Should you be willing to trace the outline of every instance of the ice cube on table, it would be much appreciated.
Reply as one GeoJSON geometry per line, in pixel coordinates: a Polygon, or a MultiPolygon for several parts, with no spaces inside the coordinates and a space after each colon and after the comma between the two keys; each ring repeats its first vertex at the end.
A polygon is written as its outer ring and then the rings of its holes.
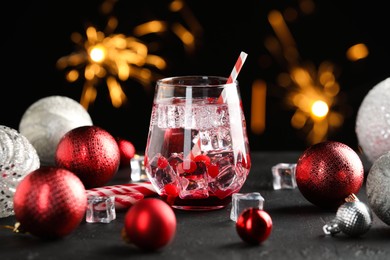
{"type": "Polygon", "coordinates": [[[232,196],[232,205],[231,210],[230,219],[236,222],[241,213],[246,209],[251,208],[256,208],[263,209],[264,203],[264,199],[259,192],[251,192],[249,193],[233,193],[232,196]]]}
{"type": "Polygon", "coordinates": [[[294,163],[278,163],[272,167],[273,181],[273,186],[274,190],[287,189],[294,189],[297,187],[295,175],[296,168],[296,164],[294,163]]]}
{"type": "Polygon", "coordinates": [[[86,222],[91,223],[109,223],[113,220],[116,219],[115,202],[115,197],[113,196],[88,196],[87,201],[86,218],[86,222]]]}

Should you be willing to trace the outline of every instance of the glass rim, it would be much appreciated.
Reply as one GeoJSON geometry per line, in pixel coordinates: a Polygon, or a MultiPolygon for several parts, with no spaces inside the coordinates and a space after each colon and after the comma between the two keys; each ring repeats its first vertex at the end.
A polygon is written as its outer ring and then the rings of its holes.
{"type": "Polygon", "coordinates": [[[219,87],[233,85],[238,85],[238,81],[236,79],[234,82],[230,83],[226,83],[228,79],[227,77],[211,75],[185,75],[183,76],[175,76],[158,79],[156,83],[157,86],[176,87],[219,87]],[[195,80],[197,79],[201,79],[209,81],[207,82],[201,82],[203,83],[194,84],[194,82],[190,83],[191,80],[195,80]],[[180,80],[184,80],[186,82],[181,83],[177,82],[180,80]],[[211,82],[215,79],[216,83],[211,82]]]}

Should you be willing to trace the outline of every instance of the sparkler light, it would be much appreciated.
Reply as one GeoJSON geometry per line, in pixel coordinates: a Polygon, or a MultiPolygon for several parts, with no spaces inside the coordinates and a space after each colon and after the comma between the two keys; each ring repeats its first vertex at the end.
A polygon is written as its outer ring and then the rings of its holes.
{"type": "MultiPolygon", "coordinates": [[[[69,82],[75,82],[81,78],[84,82],[80,102],[83,107],[87,109],[95,101],[98,91],[97,87],[103,83],[107,86],[112,105],[117,108],[122,106],[128,99],[121,84],[130,79],[138,82],[148,89],[154,81],[161,77],[160,73],[166,68],[167,64],[166,58],[150,53],[147,43],[142,41],[142,37],[149,34],[158,34],[170,30],[178,37],[185,47],[187,51],[193,51],[195,47],[195,39],[201,33],[201,29],[194,17],[190,15],[190,12],[182,0],[173,0],[169,7],[172,12],[177,12],[190,18],[188,27],[193,29],[193,33],[178,22],[171,24],[165,21],[152,20],[139,25],[134,28],[132,36],[114,32],[118,24],[116,17],[110,17],[104,31],[100,31],[94,26],[89,26],[85,32],[85,36],[77,32],[72,33],[71,40],[77,45],[77,50],[66,56],[59,58],[57,62],[57,69],[66,70],[66,80],[69,82]]],[[[107,12],[113,10],[114,1],[107,0],[103,2],[102,7],[107,12]]]]}
{"type": "Polygon", "coordinates": [[[344,114],[335,108],[341,106],[338,102],[338,96],[340,92],[340,86],[336,79],[336,70],[334,65],[330,62],[324,61],[316,68],[311,61],[302,62],[294,39],[289,29],[281,12],[274,10],[268,14],[268,20],[272,28],[275,33],[275,37],[271,36],[266,39],[265,46],[278,62],[286,66],[286,72],[281,72],[277,78],[278,85],[284,87],[287,91],[285,100],[286,104],[295,110],[291,120],[291,126],[304,132],[307,144],[311,145],[326,140],[330,132],[342,126],[344,119],[344,114]]]}

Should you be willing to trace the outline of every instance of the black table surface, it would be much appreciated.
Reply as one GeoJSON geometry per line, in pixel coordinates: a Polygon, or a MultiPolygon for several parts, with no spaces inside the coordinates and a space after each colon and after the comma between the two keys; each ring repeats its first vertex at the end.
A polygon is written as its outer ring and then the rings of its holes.
{"type": "MultiPolygon", "coordinates": [[[[177,218],[177,229],[173,242],[157,251],[144,251],[131,244],[125,243],[121,236],[121,230],[124,225],[124,212],[117,212],[117,218],[108,224],[83,222],[72,233],[62,239],[51,241],[46,241],[28,234],[14,233],[11,229],[0,228],[0,259],[144,259],[281,259],[390,259],[390,228],[374,214],[374,219],[371,229],[363,235],[356,238],[348,236],[341,232],[333,236],[325,235],[322,228],[327,223],[335,217],[336,210],[327,210],[321,209],[307,201],[297,189],[287,190],[273,190],[271,167],[279,162],[296,163],[302,152],[264,152],[252,152],[252,169],[244,186],[240,192],[259,192],[265,199],[264,210],[268,212],[273,222],[272,232],[268,239],[259,245],[249,245],[240,238],[235,227],[235,223],[230,218],[231,205],[219,210],[204,212],[174,210],[177,218]]],[[[0,219],[0,226],[14,225],[16,219],[12,216],[0,219]]],[[[356,196],[362,201],[367,203],[365,184],[356,196]]],[[[366,174],[369,170],[370,164],[362,159],[366,174]]]]}

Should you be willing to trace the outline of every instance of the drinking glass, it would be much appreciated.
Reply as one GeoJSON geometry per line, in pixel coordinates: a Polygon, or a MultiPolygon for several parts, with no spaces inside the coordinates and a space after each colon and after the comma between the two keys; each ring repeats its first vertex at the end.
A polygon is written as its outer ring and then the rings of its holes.
{"type": "Polygon", "coordinates": [[[246,123],[237,81],[227,84],[227,78],[216,76],[198,76],[180,76],[161,79],[157,81],[144,160],[146,174],[160,197],[174,208],[185,210],[212,210],[224,208],[231,202],[232,194],[240,191],[248,176],[251,165],[249,146],[246,129],[246,123]]]}

